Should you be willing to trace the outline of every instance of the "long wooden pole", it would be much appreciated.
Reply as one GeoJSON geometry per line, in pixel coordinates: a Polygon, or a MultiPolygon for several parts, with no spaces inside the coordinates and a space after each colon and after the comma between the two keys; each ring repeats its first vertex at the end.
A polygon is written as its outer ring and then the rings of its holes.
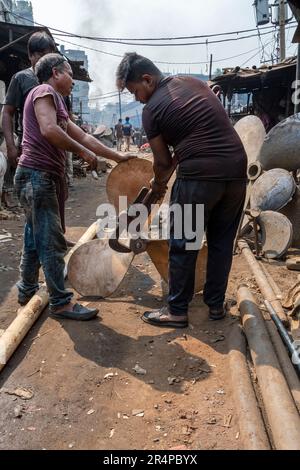
{"type": "MultiPolygon", "coordinates": [[[[44,284],[24,308],[22,308],[18,316],[13,321],[10,326],[6,329],[0,338],[0,371],[4,368],[8,361],[15,351],[32,326],[47,306],[49,302],[49,296],[45,284],[44,284]]],[[[65,256],[65,263],[67,264],[72,253],[81,245],[95,238],[97,230],[97,223],[93,223],[79,240],[73,249],[65,256]]]]}
{"type": "Polygon", "coordinates": [[[284,61],[285,59],[286,50],[285,29],[285,20],[286,22],[285,13],[285,0],[279,0],[279,19],[280,39],[280,62],[284,61]]]}
{"type": "Polygon", "coordinates": [[[282,294],[277,284],[270,273],[269,272],[265,264],[261,262],[259,262],[259,265],[263,271],[266,276],[266,277],[278,300],[282,300],[283,298],[282,294]]]}

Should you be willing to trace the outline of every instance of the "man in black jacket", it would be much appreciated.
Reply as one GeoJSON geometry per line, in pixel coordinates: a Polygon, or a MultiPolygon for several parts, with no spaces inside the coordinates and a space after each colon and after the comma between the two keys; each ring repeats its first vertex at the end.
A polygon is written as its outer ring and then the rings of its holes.
{"type": "Polygon", "coordinates": [[[48,53],[55,52],[56,48],[54,41],[46,32],[40,31],[31,35],[28,42],[28,55],[31,65],[31,67],[17,73],[13,76],[6,94],[5,103],[3,109],[3,113],[2,126],[7,148],[8,163],[10,168],[15,169],[17,165],[17,161],[21,153],[21,145],[23,130],[22,124],[24,103],[29,92],[32,88],[36,87],[39,83],[34,71],[35,65],[41,57],[48,53]],[[14,140],[14,130],[18,137],[18,141],[17,146],[14,140]]]}

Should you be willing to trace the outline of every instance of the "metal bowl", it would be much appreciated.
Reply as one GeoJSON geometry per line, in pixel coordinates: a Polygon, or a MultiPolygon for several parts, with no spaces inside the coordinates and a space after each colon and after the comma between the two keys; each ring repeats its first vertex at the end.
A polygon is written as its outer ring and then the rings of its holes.
{"type": "Polygon", "coordinates": [[[291,200],[296,188],[296,184],[292,175],[284,169],[276,168],[263,173],[254,183],[251,190],[250,203],[251,209],[263,211],[270,210],[277,211],[284,207],[291,200]]]}

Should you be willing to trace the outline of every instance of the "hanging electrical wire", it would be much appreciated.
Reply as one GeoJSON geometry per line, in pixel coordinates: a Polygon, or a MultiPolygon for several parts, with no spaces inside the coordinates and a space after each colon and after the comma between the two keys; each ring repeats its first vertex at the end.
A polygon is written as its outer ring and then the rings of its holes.
{"type": "MultiPolygon", "coordinates": [[[[242,63],[240,67],[242,67],[248,62],[258,55],[261,51],[260,50],[252,56],[248,58],[245,62],[242,63]]],[[[263,44],[263,43],[261,44],[263,49],[264,49],[272,43],[272,41],[268,41],[270,42],[267,42],[263,44]]]]}
{"type": "MultiPolygon", "coordinates": [[[[84,45],[64,40],[63,42],[70,45],[82,48],[103,54],[115,57],[122,58],[123,58],[123,55],[117,54],[109,53],[105,51],[94,48],[84,45]]],[[[157,64],[174,65],[196,65],[205,64],[208,62],[207,61],[185,62],[175,62],[161,61],[154,59],[152,59],[153,62],[157,64]]],[[[214,62],[221,62],[229,60],[246,55],[252,52],[257,50],[259,48],[255,48],[233,56],[219,59],[215,59],[214,62]]],[[[53,34],[54,37],[57,34],[53,34]]]]}
{"type": "MultiPolygon", "coordinates": [[[[51,30],[62,33],[67,34],[70,38],[70,36],[75,37],[82,39],[96,40],[102,42],[109,43],[113,43],[125,45],[130,45],[148,47],[146,46],[155,47],[173,47],[190,46],[211,44],[215,44],[234,41],[239,41],[244,39],[248,39],[257,36],[257,33],[244,36],[239,36],[242,31],[230,32],[230,34],[234,34],[238,35],[234,38],[229,38],[210,41],[207,38],[206,41],[189,42],[181,43],[161,43],[153,44],[144,42],[144,43],[124,41],[118,40],[98,38],[81,35],[68,33],[68,32],[60,30],[40,24],[41,23],[35,23],[42,27],[45,27],[51,30]]],[[[217,33],[209,37],[215,37],[221,34],[225,35],[228,33],[217,33]]],[[[259,34],[266,35],[272,33],[272,31],[267,31],[259,34]]],[[[210,35],[204,35],[203,37],[207,37],[210,35]]],[[[20,16],[19,14],[15,16],[20,16]]],[[[274,26],[271,27],[274,28],[274,26]]]]}
{"type": "MultiPolygon", "coordinates": [[[[197,45],[201,44],[206,46],[206,50],[208,55],[208,45],[230,41],[235,41],[258,36],[260,42],[262,46],[262,59],[264,59],[264,49],[261,37],[262,35],[273,34],[276,30],[276,25],[260,28],[266,31],[266,29],[271,30],[263,33],[257,28],[237,31],[233,31],[225,33],[218,33],[206,35],[190,36],[185,36],[170,38],[143,38],[142,40],[167,40],[179,39],[202,38],[214,37],[226,35],[237,35],[241,33],[256,31],[256,34],[234,38],[229,38],[220,40],[212,41],[198,42],[177,44],[141,44],[137,43],[131,44],[136,46],[140,45],[143,46],[151,45],[151,47],[176,45],[178,46],[197,45]]],[[[42,27],[46,27],[53,31],[57,32],[52,34],[59,37],[61,33],[68,37],[76,37],[80,39],[95,40],[102,40],[105,42],[114,42],[120,44],[130,44],[130,43],[121,42],[122,39],[117,40],[117,38],[99,38],[74,34],[54,28],[46,26],[40,23],[35,23],[42,27]]],[[[119,58],[123,58],[123,55],[105,51],[71,42],[64,39],[63,42],[77,47],[82,47],[85,49],[97,52],[105,55],[119,58]]],[[[184,62],[171,62],[154,60],[152,61],[158,64],[173,65],[189,65],[208,64],[208,56],[206,61],[184,62]]],[[[252,50],[233,56],[221,59],[215,59],[214,62],[221,62],[245,55],[258,49],[252,49],[252,50]]],[[[291,22],[287,30],[294,28],[293,24],[298,22],[291,22]]],[[[16,17],[27,20],[26,18],[11,12],[16,17]]],[[[141,38],[137,39],[129,39],[137,41],[142,39],[141,38]]]]}

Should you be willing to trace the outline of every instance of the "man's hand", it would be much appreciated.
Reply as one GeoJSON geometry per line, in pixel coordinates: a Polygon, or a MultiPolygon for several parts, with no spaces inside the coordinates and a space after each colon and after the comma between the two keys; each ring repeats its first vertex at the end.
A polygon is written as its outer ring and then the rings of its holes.
{"type": "Polygon", "coordinates": [[[97,170],[97,158],[94,152],[91,151],[87,149],[86,149],[79,153],[79,156],[85,160],[90,166],[91,170],[97,170]]]}
{"type": "Polygon", "coordinates": [[[132,153],[128,152],[130,153],[123,154],[119,153],[119,158],[118,163],[132,159],[137,158],[137,154],[132,153]]]}
{"type": "Polygon", "coordinates": [[[151,190],[152,188],[153,193],[155,193],[159,199],[163,198],[166,193],[167,189],[167,187],[165,183],[159,183],[155,181],[155,178],[153,178],[150,182],[151,190]]]}
{"type": "Polygon", "coordinates": [[[8,147],[7,148],[7,157],[10,163],[10,165],[14,168],[16,168],[18,163],[18,160],[20,156],[20,151],[16,146],[12,145],[8,147]]]}

